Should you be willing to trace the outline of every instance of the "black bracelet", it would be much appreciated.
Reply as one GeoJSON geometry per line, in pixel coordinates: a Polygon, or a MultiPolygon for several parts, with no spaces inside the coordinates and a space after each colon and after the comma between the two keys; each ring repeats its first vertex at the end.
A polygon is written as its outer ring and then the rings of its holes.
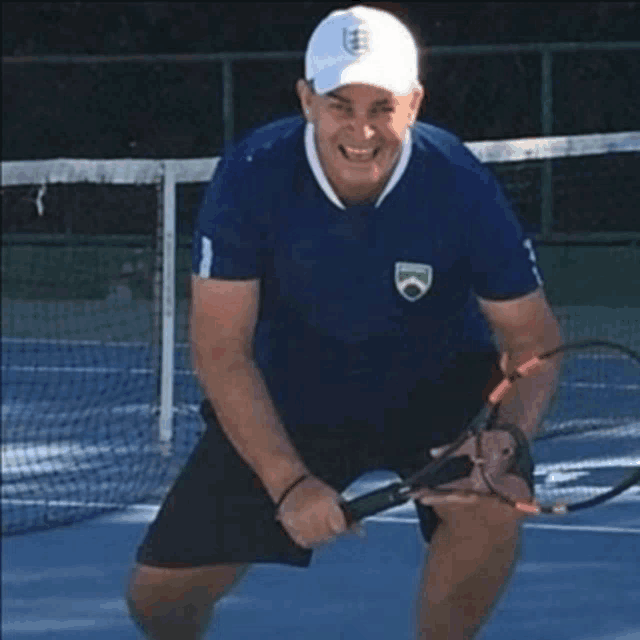
{"type": "Polygon", "coordinates": [[[280,498],[276,506],[276,511],[279,510],[282,504],[286,498],[298,485],[309,477],[309,474],[304,474],[290,485],[283,493],[280,498]]]}

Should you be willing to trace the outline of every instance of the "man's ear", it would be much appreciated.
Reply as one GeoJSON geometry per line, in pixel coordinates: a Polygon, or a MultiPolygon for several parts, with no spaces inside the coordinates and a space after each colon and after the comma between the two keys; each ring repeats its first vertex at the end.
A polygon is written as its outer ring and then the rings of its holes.
{"type": "Polygon", "coordinates": [[[423,87],[420,85],[413,90],[412,97],[410,104],[410,109],[414,122],[417,118],[422,101],[424,97],[425,92],[423,87]]]}
{"type": "Polygon", "coordinates": [[[309,120],[311,115],[312,101],[312,97],[313,93],[306,80],[300,78],[296,84],[296,91],[300,101],[301,108],[305,117],[309,120]]]}

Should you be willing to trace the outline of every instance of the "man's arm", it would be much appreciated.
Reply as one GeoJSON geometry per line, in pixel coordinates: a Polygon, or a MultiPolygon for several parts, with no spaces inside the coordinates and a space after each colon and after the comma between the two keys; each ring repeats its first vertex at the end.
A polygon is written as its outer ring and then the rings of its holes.
{"type": "Polygon", "coordinates": [[[290,484],[308,471],[289,438],[278,416],[261,373],[252,356],[252,348],[259,307],[259,280],[228,280],[201,278],[194,275],[192,279],[192,303],[190,315],[190,327],[193,363],[196,375],[207,397],[213,405],[223,430],[239,454],[259,476],[275,503],[290,484]]]}
{"type": "MultiPolygon", "coordinates": [[[[504,371],[510,373],[519,364],[540,353],[553,349],[562,343],[562,335],[560,327],[544,295],[542,287],[532,293],[517,299],[499,302],[479,299],[480,307],[498,340],[501,352],[501,366],[504,371]]],[[[559,357],[552,362],[547,361],[541,373],[530,379],[521,380],[518,384],[518,394],[511,398],[507,398],[501,407],[500,420],[518,425],[532,439],[538,426],[539,417],[551,401],[554,393],[560,366],[559,357]]]]}

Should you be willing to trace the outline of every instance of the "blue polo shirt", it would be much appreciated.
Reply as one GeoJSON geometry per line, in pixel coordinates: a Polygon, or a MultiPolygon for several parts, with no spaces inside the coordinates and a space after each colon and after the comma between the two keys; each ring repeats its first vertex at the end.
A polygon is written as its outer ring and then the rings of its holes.
{"type": "Polygon", "coordinates": [[[279,120],[250,134],[222,159],[206,191],[197,220],[193,246],[193,272],[203,277],[244,280],[261,279],[261,299],[254,354],[283,422],[291,432],[314,424],[330,430],[355,421],[381,431],[390,427],[384,422],[390,408],[423,410],[412,391],[439,378],[458,353],[492,351],[491,336],[476,299],[510,300],[530,293],[542,285],[534,253],[495,178],[454,135],[430,124],[418,123],[407,134],[397,166],[377,203],[346,207],[334,193],[321,168],[316,151],[312,126],[298,116],[279,120]]]}

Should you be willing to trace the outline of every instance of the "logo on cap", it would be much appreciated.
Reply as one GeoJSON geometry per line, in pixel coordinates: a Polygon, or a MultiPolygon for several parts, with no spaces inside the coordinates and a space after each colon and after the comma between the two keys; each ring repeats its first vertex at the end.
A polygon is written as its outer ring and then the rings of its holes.
{"type": "Polygon", "coordinates": [[[370,36],[369,31],[365,28],[358,26],[359,27],[345,28],[343,30],[343,48],[349,53],[355,56],[359,56],[369,51],[369,44],[370,36]]]}
{"type": "Polygon", "coordinates": [[[431,287],[433,276],[433,269],[431,265],[417,263],[395,262],[395,283],[397,291],[407,300],[411,302],[417,301],[425,295],[431,287]]]}

